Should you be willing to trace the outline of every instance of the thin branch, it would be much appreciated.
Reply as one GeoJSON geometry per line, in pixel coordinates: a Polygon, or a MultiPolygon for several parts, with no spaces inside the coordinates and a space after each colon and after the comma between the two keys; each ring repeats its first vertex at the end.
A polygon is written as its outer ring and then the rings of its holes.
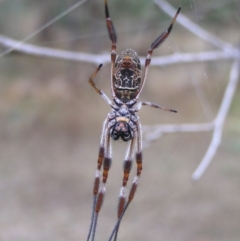
{"type": "MultiPolygon", "coordinates": [[[[4,47],[8,48],[21,53],[38,57],[44,57],[63,60],[82,62],[91,63],[97,65],[101,63],[105,64],[110,62],[109,54],[103,54],[95,55],[97,54],[79,53],[45,47],[41,47],[17,41],[6,36],[0,35],[0,44],[4,47]]],[[[240,55],[238,51],[234,50],[228,52],[220,51],[209,51],[197,53],[176,53],[171,55],[160,57],[153,57],[151,62],[151,66],[161,66],[174,64],[187,63],[191,63],[195,62],[220,60],[220,59],[224,60],[231,59],[240,59],[240,55]]],[[[141,62],[143,65],[145,61],[145,57],[140,57],[141,62]]]]}
{"type": "Polygon", "coordinates": [[[193,174],[192,177],[193,180],[199,180],[206,169],[210,163],[218,148],[221,142],[221,138],[223,129],[223,125],[225,121],[228,112],[236,89],[239,77],[239,61],[236,60],[233,64],[231,70],[229,81],[228,85],[225,91],[221,106],[220,107],[218,114],[214,122],[214,130],[211,142],[207,151],[204,157],[199,165],[193,174]]]}
{"type": "Polygon", "coordinates": [[[84,53],[78,53],[67,51],[56,49],[45,47],[33,46],[35,45],[20,42],[2,35],[0,35],[0,44],[5,47],[8,48],[12,49],[15,51],[26,54],[38,57],[45,57],[49,58],[67,60],[92,63],[99,65],[99,63],[103,63],[111,61],[109,55],[105,54],[106,55],[96,55],[84,53]]]}
{"type": "Polygon", "coordinates": [[[240,59],[240,55],[238,51],[237,50],[233,50],[233,51],[226,52],[222,51],[209,51],[197,53],[177,53],[170,55],[162,57],[158,57],[152,58],[151,65],[152,66],[153,65],[157,66],[161,65],[161,66],[173,64],[188,63],[200,62],[205,61],[225,60],[230,59],[240,59]]]}
{"type": "Polygon", "coordinates": [[[209,123],[189,124],[183,124],[163,125],[149,125],[151,126],[145,125],[143,126],[144,140],[144,146],[145,148],[149,146],[151,142],[160,138],[163,134],[168,133],[187,132],[198,132],[209,131],[213,130],[214,126],[214,124],[213,122],[209,122],[209,123]]]}
{"type": "MultiPolygon", "coordinates": [[[[183,27],[187,29],[194,34],[200,38],[201,38],[215,46],[226,51],[231,51],[234,49],[230,44],[225,42],[214,35],[201,28],[200,26],[194,23],[189,19],[181,13],[178,17],[177,20],[177,22],[181,24],[183,27]]],[[[154,0],[155,3],[166,13],[172,17],[174,16],[177,10],[174,7],[164,0],[154,0]]]]}
{"type": "Polygon", "coordinates": [[[189,132],[195,132],[212,131],[213,129],[213,134],[211,142],[206,153],[201,162],[193,174],[191,178],[195,181],[199,180],[212,160],[221,142],[223,127],[226,117],[233,99],[234,94],[236,90],[239,77],[239,60],[235,60],[232,66],[230,75],[229,82],[225,91],[223,99],[217,115],[214,121],[212,122],[200,124],[190,124],[168,125],[163,125],[143,126],[143,133],[145,133],[144,142],[144,147],[148,147],[152,141],[159,139],[164,133],[189,132]]]}
{"type": "Polygon", "coordinates": [[[0,54],[0,58],[1,57],[13,51],[18,47],[20,46],[25,42],[29,40],[48,27],[60,19],[74,10],[84,3],[84,2],[88,0],[80,0],[58,15],[45,24],[35,31],[20,41],[15,45],[10,47],[10,48],[5,50],[5,51],[0,54]]]}
{"type": "Polygon", "coordinates": [[[188,124],[182,124],[164,125],[144,125],[143,130],[145,132],[151,133],[150,132],[154,133],[159,132],[164,133],[168,133],[187,132],[195,132],[204,131],[208,131],[212,130],[214,126],[213,122],[209,122],[209,123],[188,124]]]}

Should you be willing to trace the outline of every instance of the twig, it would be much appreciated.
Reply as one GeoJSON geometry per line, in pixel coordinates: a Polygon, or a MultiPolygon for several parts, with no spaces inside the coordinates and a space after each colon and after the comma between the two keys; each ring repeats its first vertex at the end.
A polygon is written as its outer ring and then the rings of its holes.
{"type": "Polygon", "coordinates": [[[84,2],[88,0],[80,0],[58,15],[45,24],[35,31],[29,35],[27,36],[16,44],[17,45],[12,46],[8,49],[1,53],[0,56],[1,57],[11,52],[16,48],[20,46],[25,42],[29,40],[48,27],[60,19],[74,10],[84,3],[84,2]]]}
{"type": "Polygon", "coordinates": [[[0,35],[0,44],[5,47],[13,50],[18,52],[39,57],[45,57],[63,60],[79,61],[91,63],[98,65],[100,64],[98,63],[105,63],[110,61],[109,55],[106,54],[102,55],[98,55],[83,53],[78,53],[67,51],[56,49],[45,47],[33,46],[35,45],[20,42],[2,35],[0,35]]]}
{"type": "MultiPolygon", "coordinates": [[[[19,42],[6,36],[0,35],[0,45],[18,52],[38,57],[44,57],[62,60],[74,61],[90,63],[98,65],[101,63],[105,64],[110,62],[109,54],[103,54],[95,55],[97,54],[79,53],[45,47],[41,47],[30,44],[19,42]]],[[[240,59],[240,55],[238,51],[233,50],[228,52],[220,51],[209,51],[198,53],[176,53],[171,55],[160,57],[153,57],[151,62],[151,66],[161,66],[175,64],[185,63],[189,63],[207,61],[234,59],[240,59]]],[[[143,65],[145,61],[145,57],[140,57],[141,62],[143,65]]]]}
{"type": "Polygon", "coordinates": [[[149,146],[151,142],[160,138],[163,134],[168,133],[187,132],[196,132],[209,131],[213,130],[214,126],[214,124],[213,122],[209,122],[209,123],[189,124],[183,124],[163,125],[153,125],[149,126],[145,125],[143,126],[144,140],[144,146],[145,148],[149,146]]]}
{"type": "MultiPolygon", "coordinates": [[[[200,38],[201,38],[219,48],[224,50],[225,51],[231,51],[234,49],[230,44],[225,42],[214,35],[201,28],[200,26],[194,23],[189,19],[181,13],[178,17],[177,20],[177,22],[181,24],[183,27],[187,29],[194,34],[200,38]]],[[[155,3],[166,13],[172,17],[173,17],[176,12],[176,10],[174,7],[164,0],[154,0],[155,3]]]]}
{"type": "Polygon", "coordinates": [[[223,126],[225,120],[231,104],[234,94],[236,90],[237,84],[239,77],[239,61],[236,60],[233,64],[231,70],[229,81],[228,85],[225,91],[221,106],[220,107],[218,114],[215,120],[214,121],[214,130],[211,142],[207,151],[204,157],[199,165],[193,174],[192,177],[193,180],[199,180],[206,169],[210,163],[218,148],[221,142],[221,138],[222,134],[223,126]]]}
{"type": "Polygon", "coordinates": [[[143,126],[143,133],[145,134],[144,139],[144,147],[148,147],[152,141],[158,139],[165,133],[188,132],[198,132],[209,131],[213,130],[213,134],[211,142],[206,153],[201,162],[193,174],[191,178],[195,181],[199,180],[212,160],[221,142],[222,133],[223,129],[223,125],[230,107],[237,85],[239,77],[239,60],[235,60],[232,66],[230,75],[229,82],[225,91],[223,99],[217,115],[214,121],[212,122],[200,124],[190,124],[168,125],[163,125],[143,126]]]}
{"type": "Polygon", "coordinates": [[[221,51],[209,51],[197,53],[177,53],[170,55],[162,57],[158,57],[152,58],[151,65],[159,66],[174,64],[186,63],[190,63],[208,61],[222,60],[233,59],[240,59],[240,55],[238,51],[236,50],[232,50],[227,52],[221,51]]]}

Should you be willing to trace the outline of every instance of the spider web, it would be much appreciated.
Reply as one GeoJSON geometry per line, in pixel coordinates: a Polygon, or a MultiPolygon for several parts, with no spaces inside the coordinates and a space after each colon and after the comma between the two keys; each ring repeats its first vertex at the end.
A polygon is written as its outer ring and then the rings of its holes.
{"type": "MultiPolygon", "coordinates": [[[[154,24],[151,19],[137,8],[143,18],[129,15],[130,10],[123,14],[121,21],[114,21],[120,17],[120,9],[114,7],[116,1],[110,2],[111,15],[116,27],[119,39],[118,51],[127,47],[138,50],[143,64],[148,44],[169,24],[169,20],[174,14],[179,3],[182,7],[182,11],[169,38],[153,55],[148,81],[140,99],[156,102],[179,110],[179,114],[161,113],[151,109],[143,110],[140,115],[144,133],[144,168],[136,198],[131,209],[124,220],[120,238],[134,237],[138,240],[152,240],[160,235],[174,239],[180,234],[182,240],[195,239],[226,240],[227,236],[219,237],[219,231],[228,229],[228,225],[218,223],[205,227],[203,223],[204,218],[209,218],[214,222],[220,217],[227,217],[232,226],[235,219],[228,218],[227,209],[234,203],[231,213],[239,206],[226,198],[221,202],[217,200],[217,195],[229,195],[233,193],[237,177],[231,182],[226,180],[230,172],[234,177],[239,168],[233,161],[239,153],[239,139],[235,133],[239,133],[239,126],[236,122],[236,112],[228,118],[229,110],[233,103],[239,77],[239,49],[235,47],[239,37],[235,30],[239,25],[239,20],[233,7],[240,7],[236,1],[218,1],[206,2],[201,7],[197,1],[168,2],[160,0],[155,0],[148,10],[160,14],[166,14],[160,25],[154,24]],[[229,192],[212,192],[216,195],[210,200],[211,192],[216,187],[213,182],[208,189],[207,184],[214,181],[215,176],[220,184],[228,186],[229,192]],[[189,178],[193,172],[192,178],[198,181],[212,160],[216,162],[210,166],[207,174],[201,181],[199,188],[192,187],[189,178]],[[222,216],[218,216],[212,207],[206,208],[208,202],[223,208],[222,216]],[[142,233],[136,234],[139,227],[143,227],[149,222],[151,234],[142,233]],[[185,213],[191,214],[191,209],[194,217],[199,219],[194,223],[185,213]],[[132,224],[132,220],[139,219],[139,214],[146,218],[132,224]],[[178,225],[178,220],[185,222],[185,226],[178,225]],[[184,205],[184,199],[189,205],[190,211],[184,205]],[[138,41],[143,34],[146,39],[138,41]],[[184,214],[177,210],[178,204],[184,214]],[[201,194],[206,200],[201,202],[201,194]],[[206,236],[197,232],[207,232],[206,236]],[[224,26],[227,31],[220,31],[224,26]],[[229,19],[230,11],[233,17],[229,19]],[[144,19],[149,25],[144,25],[144,19]],[[230,159],[229,165],[225,164],[230,159]]],[[[91,187],[98,145],[100,124],[109,110],[93,94],[86,86],[88,77],[99,63],[103,63],[105,68],[96,81],[109,96],[109,41],[105,33],[104,16],[97,20],[84,14],[85,6],[95,9],[103,3],[87,1],[83,6],[82,2],[72,2],[67,6],[63,6],[64,11],[54,13],[38,28],[28,34],[22,33],[19,41],[7,26],[3,30],[4,35],[0,35],[0,44],[5,48],[1,54],[4,70],[8,74],[3,75],[2,92],[3,135],[20,156],[9,154],[11,149],[2,150],[4,158],[11,156],[12,164],[21,165],[14,160],[20,159],[23,166],[16,178],[10,177],[24,187],[28,181],[35,183],[26,188],[30,191],[35,188],[40,191],[38,184],[46,173],[64,179],[78,167],[83,168],[82,160],[87,159],[91,164],[88,170],[80,173],[80,178],[70,183],[89,183],[81,186],[87,189],[80,194],[86,196],[91,187]],[[57,38],[48,37],[54,27],[61,28],[57,23],[61,21],[69,27],[79,20],[90,21],[89,28],[80,29],[81,36],[66,30],[57,32],[57,38]],[[64,130],[59,137],[69,139],[58,143],[54,137],[46,147],[43,142],[47,140],[45,133],[40,139],[36,138],[38,128],[50,130],[53,135],[55,126],[52,122],[57,123],[56,132],[64,130]],[[54,61],[53,68],[58,71],[59,65],[67,69],[68,74],[64,78],[54,74],[45,66],[29,75],[29,68],[36,68],[38,61],[46,61],[48,66],[54,61]],[[12,54],[17,52],[42,58],[44,60],[27,60],[26,64],[16,65],[21,59],[12,54]],[[11,77],[16,80],[7,85],[9,71],[14,68],[21,78],[11,77]],[[69,174],[65,176],[63,169],[67,168],[66,153],[72,155],[69,159],[79,160],[70,162],[69,174]],[[38,158],[28,149],[36,150],[41,145],[47,154],[40,153],[38,158]],[[91,139],[83,128],[92,130],[96,135],[91,139]],[[42,39],[32,39],[33,44],[26,43],[40,32],[42,39]],[[79,96],[64,83],[69,80],[69,85],[80,92],[79,96]],[[64,106],[64,112],[68,118],[60,114],[62,106],[54,102],[59,101],[64,106]],[[45,158],[52,164],[35,164],[45,158]],[[22,134],[27,145],[20,144],[22,134]],[[63,21],[67,14],[74,17],[63,21]],[[77,145],[83,145],[81,151],[77,151],[77,145]],[[36,173],[36,177],[29,176],[28,172],[36,173]],[[5,59],[13,56],[15,62],[5,59]],[[63,117],[64,123],[55,121],[63,117]],[[36,144],[27,136],[29,132],[36,144]],[[98,124],[98,129],[90,127],[98,124]],[[62,60],[69,61],[65,66],[62,60]],[[71,147],[64,149],[67,143],[71,147]],[[89,153],[83,153],[85,147],[89,153]],[[47,148],[52,144],[53,150],[47,148]],[[51,27],[50,33],[45,30],[51,27]],[[59,147],[65,150],[58,152],[59,147]],[[39,84],[33,85],[34,80],[39,84]],[[56,170],[51,174],[50,169],[56,170]],[[52,93],[54,98],[49,97],[52,93]],[[34,163],[38,168],[33,167],[34,163]]],[[[116,205],[116,191],[121,181],[122,169],[114,162],[110,176],[118,178],[113,185],[109,183],[104,208],[110,211],[101,220],[100,230],[107,230],[109,219],[114,220],[115,216],[111,212],[116,205]]],[[[88,221],[84,222],[84,228],[78,228],[78,221],[71,226],[74,230],[72,235],[68,229],[66,236],[75,239],[86,236],[88,221]]],[[[114,159],[121,159],[126,147],[114,142],[114,159]]],[[[46,230],[47,227],[39,225],[44,219],[38,218],[31,238],[38,234],[38,225],[46,230]]],[[[14,184],[3,179],[1,187],[5,190],[14,184]]],[[[14,229],[19,236],[26,237],[27,233],[16,230],[22,226],[17,224],[14,229]]],[[[66,189],[60,189],[68,194],[55,194],[63,199],[69,200],[66,196],[71,195],[66,189]]],[[[25,196],[33,200],[30,195],[23,192],[16,199],[22,202],[25,196]]],[[[14,240],[7,229],[3,235],[4,240],[14,240]]],[[[237,229],[233,227],[226,235],[238,236],[237,229]]],[[[53,199],[51,188],[47,188],[44,192],[53,199]]],[[[53,214],[66,218],[68,210],[66,212],[53,214]]],[[[131,1],[132,5],[146,4],[146,2],[131,1]]],[[[62,233],[56,230],[56,234],[48,234],[52,238],[62,233]]],[[[88,211],[82,216],[88,220],[88,211]]],[[[57,183],[48,178],[52,186],[57,183]]],[[[59,182],[67,187],[67,182],[59,182]]],[[[66,219],[60,223],[67,225],[66,219]]],[[[9,195],[15,190],[10,188],[9,195]]],[[[28,213],[27,221],[32,214],[28,213]]],[[[8,204],[6,213],[10,211],[8,204]]],[[[14,221],[9,219],[10,225],[14,221]]],[[[25,218],[20,215],[16,218],[25,218]]],[[[48,204],[43,209],[49,208],[48,204]]]]}

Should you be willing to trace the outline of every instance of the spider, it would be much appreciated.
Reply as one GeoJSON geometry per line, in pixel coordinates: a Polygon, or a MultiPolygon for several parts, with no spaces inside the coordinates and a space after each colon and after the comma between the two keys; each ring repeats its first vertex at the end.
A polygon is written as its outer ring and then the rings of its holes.
{"type": "Polygon", "coordinates": [[[142,171],[142,141],[141,126],[139,118],[136,114],[144,105],[176,113],[176,110],[166,108],[150,102],[138,102],[139,97],[146,81],[153,50],[157,48],[169,35],[179,13],[182,8],[179,7],[168,29],[157,37],[150,47],[145,62],[145,69],[142,77],[140,60],[137,54],[134,50],[130,49],[123,50],[116,60],[116,49],[117,37],[114,25],[110,18],[107,0],[104,0],[106,21],[106,25],[111,43],[111,84],[112,102],[105,93],[96,86],[93,80],[102,67],[101,63],[89,79],[89,82],[98,94],[110,105],[112,109],[105,120],[103,126],[96,170],[93,191],[93,204],[90,228],[88,234],[87,241],[91,240],[94,241],[96,231],[98,216],[102,205],[106,190],[106,183],[108,178],[108,174],[111,164],[111,139],[116,140],[121,139],[125,142],[129,141],[129,145],[124,162],[123,169],[123,178],[119,196],[118,213],[118,220],[110,236],[109,241],[111,241],[114,235],[114,240],[116,240],[121,220],[130,203],[133,199],[137,188],[139,178],[142,171]],[[127,199],[127,192],[126,188],[133,160],[134,153],[136,158],[137,170],[127,199]]]}

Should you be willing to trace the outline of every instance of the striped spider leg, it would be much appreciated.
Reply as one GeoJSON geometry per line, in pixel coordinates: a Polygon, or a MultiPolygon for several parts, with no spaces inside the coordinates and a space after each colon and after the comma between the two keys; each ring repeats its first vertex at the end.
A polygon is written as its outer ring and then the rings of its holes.
{"type": "Polygon", "coordinates": [[[125,142],[129,141],[129,145],[124,162],[123,169],[123,175],[122,186],[120,190],[118,209],[118,219],[110,236],[109,241],[117,239],[120,223],[130,203],[134,197],[142,170],[142,141],[141,126],[139,118],[136,114],[144,105],[172,112],[178,112],[149,102],[137,102],[147,78],[148,71],[151,60],[152,52],[167,38],[171,31],[174,23],[180,11],[179,7],[168,29],[160,35],[156,39],[150,46],[145,63],[145,70],[142,78],[140,59],[135,51],[131,49],[127,49],[121,52],[116,60],[116,49],[117,35],[113,23],[110,18],[108,7],[107,0],[104,0],[105,6],[106,23],[109,36],[112,44],[111,49],[111,83],[112,101],[96,86],[93,80],[102,66],[101,63],[89,80],[89,82],[96,92],[101,95],[104,100],[111,106],[112,110],[108,115],[104,123],[101,138],[93,191],[93,204],[90,228],[88,234],[87,241],[94,241],[96,232],[98,216],[102,205],[106,190],[106,184],[111,163],[111,139],[116,140],[121,139],[125,142]],[[127,199],[127,192],[126,188],[133,161],[134,153],[135,155],[137,170],[127,199]]]}

